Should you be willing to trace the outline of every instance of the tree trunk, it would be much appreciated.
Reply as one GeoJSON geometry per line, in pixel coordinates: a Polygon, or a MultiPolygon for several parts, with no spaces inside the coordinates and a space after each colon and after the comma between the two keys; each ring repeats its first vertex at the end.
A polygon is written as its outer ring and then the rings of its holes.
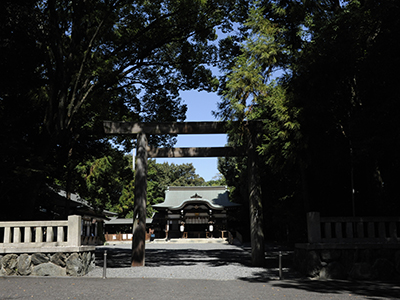
{"type": "Polygon", "coordinates": [[[257,133],[250,128],[250,132],[248,152],[248,189],[249,195],[250,217],[251,243],[252,266],[263,267],[265,264],[264,242],[263,223],[263,211],[258,168],[257,160],[256,145],[257,133]]]}
{"type": "Polygon", "coordinates": [[[147,141],[146,134],[140,133],[137,137],[137,147],[135,175],[135,184],[134,215],[133,213],[134,221],[134,225],[137,218],[137,225],[133,227],[132,259],[131,262],[132,267],[137,266],[144,266],[145,262],[145,247],[146,225],[146,211],[147,189],[147,141]]]}

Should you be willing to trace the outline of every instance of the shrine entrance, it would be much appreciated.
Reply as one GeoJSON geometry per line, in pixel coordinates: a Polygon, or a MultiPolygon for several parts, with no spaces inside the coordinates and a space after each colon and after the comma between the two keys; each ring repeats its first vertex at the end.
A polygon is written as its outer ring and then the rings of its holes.
{"type": "Polygon", "coordinates": [[[227,187],[223,186],[169,186],[165,192],[165,201],[153,206],[157,211],[153,219],[156,225],[155,235],[160,238],[165,237],[166,239],[177,238],[225,238],[227,227],[227,211],[237,209],[241,206],[229,200],[229,193],[227,187]]]}
{"type": "MultiPolygon", "coordinates": [[[[248,121],[243,123],[249,135],[247,148],[238,149],[230,147],[186,148],[148,148],[147,135],[180,134],[214,134],[227,132],[227,122],[207,122],[141,123],[103,121],[105,134],[137,136],[137,147],[135,165],[135,190],[134,219],[137,218],[138,222],[134,228],[132,250],[132,266],[145,266],[145,250],[147,187],[147,159],[161,157],[209,157],[248,156],[248,192],[250,211],[250,217],[252,262],[253,266],[264,266],[265,257],[264,250],[263,218],[260,186],[258,173],[256,147],[257,134],[262,121],[248,121]]],[[[206,221],[209,226],[209,216],[197,214],[189,204],[182,212],[193,232],[198,232],[194,229],[203,229],[207,235],[206,221]]],[[[199,230],[199,235],[203,232],[199,230]]]]}
{"type": "Polygon", "coordinates": [[[167,215],[166,221],[169,227],[168,233],[168,238],[208,238],[212,237],[214,230],[215,224],[215,220],[213,220],[212,211],[206,204],[200,203],[193,203],[184,206],[181,210],[172,211],[167,215]],[[177,216],[178,218],[174,217],[177,216]]]}

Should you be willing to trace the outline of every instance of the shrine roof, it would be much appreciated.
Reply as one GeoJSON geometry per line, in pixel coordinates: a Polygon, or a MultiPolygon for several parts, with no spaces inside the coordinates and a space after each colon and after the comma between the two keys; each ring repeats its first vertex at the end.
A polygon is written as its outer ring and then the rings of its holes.
{"type": "Polygon", "coordinates": [[[227,187],[223,186],[188,186],[190,187],[182,186],[170,186],[165,192],[165,202],[158,204],[152,206],[155,208],[160,208],[179,209],[183,208],[186,204],[193,203],[206,203],[210,208],[215,209],[223,209],[227,208],[241,206],[238,204],[230,202],[227,187]]]}

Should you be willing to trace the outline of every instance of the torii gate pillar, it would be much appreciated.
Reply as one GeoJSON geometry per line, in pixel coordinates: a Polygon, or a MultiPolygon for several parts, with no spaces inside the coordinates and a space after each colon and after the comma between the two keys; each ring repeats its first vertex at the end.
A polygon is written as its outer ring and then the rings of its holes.
{"type": "Polygon", "coordinates": [[[144,266],[145,262],[145,246],[146,224],[147,179],[147,161],[148,153],[147,149],[148,147],[146,133],[139,133],[137,136],[137,152],[136,156],[135,179],[135,195],[134,210],[133,217],[138,219],[138,224],[134,228],[132,244],[132,266],[144,266]]]}

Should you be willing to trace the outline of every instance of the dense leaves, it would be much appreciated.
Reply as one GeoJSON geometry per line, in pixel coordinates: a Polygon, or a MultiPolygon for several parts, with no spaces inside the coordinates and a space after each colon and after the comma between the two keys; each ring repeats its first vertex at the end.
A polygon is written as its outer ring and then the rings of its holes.
{"type": "MultiPolygon", "coordinates": [[[[248,133],[245,121],[263,119],[263,127],[259,129],[257,146],[267,227],[272,238],[301,237],[300,223],[306,211],[317,210],[326,215],[364,215],[397,213],[399,206],[397,192],[400,132],[398,90],[399,48],[398,44],[400,3],[396,0],[302,1],[293,0],[255,1],[147,1],[121,0],[39,1],[5,0],[0,5],[0,51],[1,59],[0,118],[1,130],[0,195],[8,218],[25,218],[40,207],[47,195],[46,185],[56,183],[71,191],[78,191],[101,208],[115,209],[122,215],[127,215],[133,204],[133,175],[125,156],[111,146],[102,134],[102,121],[106,119],[121,121],[166,121],[185,120],[186,107],[179,98],[179,90],[196,89],[211,91],[218,90],[222,97],[217,115],[220,119],[244,121],[230,130],[229,145],[246,148],[248,133]],[[224,73],[217,81],[206,65],[220,66],[224,73]],[[216,43],[216,28],[228,35],[216,43]]],[[[158,165],[151,161],[149,171],[149,204],[161,202],[166,185],[204,184],[190,166],[158,165]]],[[[220,170],[232,188],[232,196],[236,202],[246,202],[247,158],[220,159],[220,170]]],[[[171,146],[175,138],[149,137],[151,144],[171,146]]],[[[133,143],[125,137],[113,138],[113,144],[131,148],[133,143]]]]}
{"type": "MultiPolygon", "coordinates": [[[[261,172],[266,219],[271,236],[281,239],[299,228],[305,212],[312,210],[321,211],[323,215],[389,215],[398,210],[399,203],[393,183],[399,180],[397,170],[400,156],[393,150],[398,148],[399,109],[396,90],[397,72],[399,60],[395,54],[398,48],[393,42],[399,34],[398,14],[400,7],[397,1],[286,1],[254,1],[247,22],[237,37],[230,38],[232,52],[224,50],[223,54],[236,53],[237,57],[224,65],[227,80],[222,87],[223,98],[217,115],[222,118],[241,120],[264,119],[264,127],[260,135],[258,150],[264,165],[261,172]],[[274,70],[280,70],[279,78],[274,82],[270,80],[274,70]]],[[[221,160],[220,170],[226,176],[228,184],[240,188],[247,175],[246,164],[237,159],[221,160]]],[[[246,145],[246,133],[243,127],[232,128],[229,141],[235,146],[246,145]]],[[[233,194],[239,200],[242,193],[233,194]]],[[[296,239],[302,236],[297,232],[296,239]]]]}
{"type": "MultiPolygon", "coordinates": [[[[0,191],[3,200],[11,205],[20,201],[30,202],[28,211],[36,206],[35,199],[41,199],[40,190],[46,189],[46,184],[61,183],[70,192],[76,191],[83,171],[101,163],[106,156],[110,166],[120,159],[110,148],[108,140],[102,135],[102,120],[131,121],[181,121],[185,119],[186,107],[179,97],[179,90],[196,89],[210,91],[217,89],[218,81],[205,66],[215,64],[217,59],[216,28],[228,30],[239,6],[233,1],[172,1],[108,0],[104,1],[86,0],[71,1],[55,0],[40,1],[28,0],[12,1],[2,1],[0,22],[1,36],[0,50],[2,59],[1,66],[0,117],[2,128],[0,191]]],[[[171,146],[174,142],[173,137],[159,138],[150,136],[150,143],[171,146]]],[[[121,144],[128,149],[132,147],[132,142],[124,137],[114,138],[114,143],[121,144]]],[[[87,177],[88,183],[94,180],[107,181],[91,175],[87,177]]],[[[90,190],[87,194],[98,193],[103,192],[90,190]]]]}
{"type": "MultiPolygon", "coordinates": [[[[157,163],[152,159],[148,161],[147,186],[147,216],[150,217],[155,212],[151,205],[157,204],[163,202],[165,198],[165,192],[168,186],[198,186],[207,185],[203,178],[196,174],[195,169],[192,164],[181,164],[157,163]]],[[[119,201],[110,207],[110,209],[118,213],[121,217],[133,217],[134,193],[134,183],[133,174],[130,176],[125,178],[123,187],[119,201]]],[[[103,188],[104,185],[100,184],[98,188],[103,188]]],[[[132,161],[131,156],[128,156],[129,160],[132,161]]],[[[116,179],[121,177],[115,176],[116,179]]]]}
{"type": "Polygon", "coordinates": [[[304,108],[303,115],[303,131],[307,139],[308,152],[306,157],[310,204],[314,208],[327,213],[364,214],[390,214],[396,206],[396,192],[391,182],[398,180],[397,169],[398,155],[392,151],[396,144],[398,132],[398,102],[395,95],[397,76],[394,70],[399,66],[399,59],[391,54],[397,47],[391,42],[398,33],[398,21],[394,14],[399,12],[400,6],[396,1],[350,1],[341,8],[332,9],[330,19],[317,15],[312,30],[313,42],[306,47],[301,56],[291,83],[298,105],[304,108]],[[326,206],[325,201],[331,205],[326,206]]]}

